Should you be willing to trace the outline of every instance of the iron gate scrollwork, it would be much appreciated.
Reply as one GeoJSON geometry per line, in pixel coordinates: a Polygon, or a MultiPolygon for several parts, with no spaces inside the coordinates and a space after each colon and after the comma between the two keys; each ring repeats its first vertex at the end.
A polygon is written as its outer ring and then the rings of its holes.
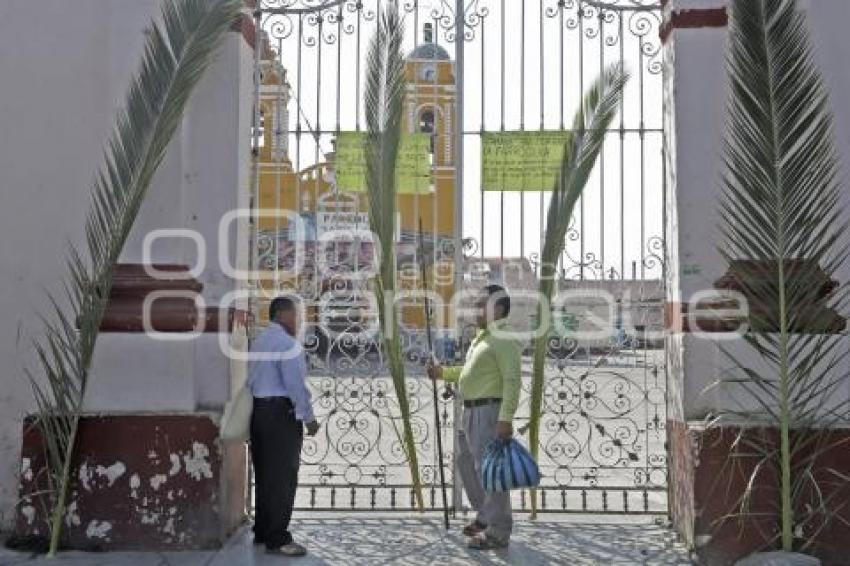
{"type": "MultiPolygon", "coordinates": [[[[634,75],[590,186],[577,206],[560,263],[560,291],[583,291],[584,302],[558,313],[566,330],[549,335],[541,437],[542,511],[561,512],[665,513],[667,476],[665,444],[666,375],[661,323],[664,297],[664,182],[662,144],[660,5],[652,0],[464,0],[463,26],[456,25],[455,0],[401,0],[416,85],[409,93],[408,127],[432,134],[433,195],[448,187],[462,195],[462,234],[448,233],[427,196],[409,198],[410,217],[433,208],[426,226],[427,245],[439,261],[461,270],[457,288],[473,289],[491,281],[504,284],[514,295],[519,325],[529,322],[533,308],[522,301],[535,290],[547,193],[479,192],[481,133],[492,131],[564,129],[585,88],[608,62],[623,61],[634,75]],[[594,297],[606,294],[617,307],[608,334],[599,338],[578,340],[569,329],[583,328],[601,308],[594,297]],[[463,74],[462,121],[456,114],[454,84],[461,65],[463,74]],[[455,61],[458,41],[464,41],[463,61],[455,61]],[[441,64],[451,65],[450,81],[445,82],[441,64]],[[460,149],[465,156],[461,172],[455,169],[460,149]],[[460,264],[456,262],[455,241],[462,245],[460,264]]],[[[253,243],[258,267],[271,273],[270,283],[255,282],[260,297],[284,291],[297,292],[308,306],[310,327],[306,340],[315,413],[324,426],[317,437],[305,439],[298,508],[319,510],[410,510],[415,506],[405,456],[399,441],[397,397],[383,363],[366,274],[374,257],[371,242],[358,239],[330,247],[321,245],[321,235],[343,217],[346,229],[362,224],[363,195],[338,195],[334,182],[335,140],[341,131],[363,131],[362,78],[366,48],[385,0],[260,0],[256,17],[266,36],[258,39],[253,202],[260,208],[293,208],[305,228],[296,235],[290,221],[257,222],[253,243]],[[306,257],[302,273],[292,276],[296,248],[306,257]]],[[[434,434],[442,434],[448,483],[453,487],[452,450],[458,403],[444,386],[438,399],[443,428],[434,430],[431,385],[421,370],[428,353],[422,327],[404,322],[402,336],[407,365],[407,390],[428,508],[440,506],[434,434]]],[[[459,363],[475,329],[443,329],[434,336],[443,363],[459,363]]],[[[419,262],[414,233],[402,223],[398,238],[400,279],[419,262]]],[[[531,372],[530,342],[523,358],[524,394],[516,420],[521,440],[527,417],[531,372]]],[[[527,492],[516,492],[516,508],[527,507],[527,492]]]]}

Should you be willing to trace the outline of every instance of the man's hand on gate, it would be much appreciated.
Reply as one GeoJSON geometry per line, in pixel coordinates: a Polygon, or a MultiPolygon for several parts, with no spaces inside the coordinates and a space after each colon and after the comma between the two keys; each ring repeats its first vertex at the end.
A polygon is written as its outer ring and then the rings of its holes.
{"type": "Polygon", "coordinates": [[[442,379],[443,371],[442,367],[440,365],[436,364],[434,360],[430,359],[426,364],[426,372],[430,379],[435,380],[442,379]]]}
{"type": "Polygon", "coordinates": [[[307,435],[312,437],[318,433],[319,429],[319,423],[314,420],[313,421],[306,423],[307,435]]]}
{"type": "Polygon", "coordinates": [[[497,437],[503,440],[506,440],[511,438],[513,434],[512,422],[498,421],[496,427],[496,433],[497,437]]]}

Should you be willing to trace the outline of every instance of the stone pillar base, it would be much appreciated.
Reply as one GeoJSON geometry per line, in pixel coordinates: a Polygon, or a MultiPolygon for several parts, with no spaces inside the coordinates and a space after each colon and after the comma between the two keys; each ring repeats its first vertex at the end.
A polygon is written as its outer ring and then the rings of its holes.
{"type": "MultiPolygon", "coordinates": [[[[779,529],[779,480],[778,465],[764,465],[760,454],[750,448],[748,441],[778,445],[779,431],[775,428],[747,428],[728,426],[707,429],[700,423],[684,423],[680,421],[667,421],[670,450],[670,512],[675,528],[705,565],[732,565],[738,559],[757,551],[775,548],[779,529]],[[748,508],[749,517],[736,516],[740,511],[740,500],[755,469],[757,474],[748,508]]],[[[814,541],[804,552],[820,558],[825,566],[847,564],[850,531],[850,486],[832,472],[850,476],[850,430],[833,430],[825,444],[833,447],[822,454],[816,463],[816,476],[820,495],[811,490],[806,496],[812,508],[817,508],[816,497],[823,497],[827,507],[834,516],[828,519],[823,513],[807,514],[805,501],[797,512],[797,518],[807,522],[802,528],[803,537],[814,541]]]]}
{"type": "MultiPolygon", "coordinates": [[[[217,548],[244,521],[246,488],[246,453],[243,443],[220,443],[217,425],[207,413],[172,415],[121,414],[84,417],[80,425],[63,546],[83,550],[172,550],[217,548]]],[[[16,531],[19,536],[47,536],[43,499],[37,493],[47,487],[42,438],[30,420],[25,423],[21,467],[21,501],[17,508],[16,531]]]]}

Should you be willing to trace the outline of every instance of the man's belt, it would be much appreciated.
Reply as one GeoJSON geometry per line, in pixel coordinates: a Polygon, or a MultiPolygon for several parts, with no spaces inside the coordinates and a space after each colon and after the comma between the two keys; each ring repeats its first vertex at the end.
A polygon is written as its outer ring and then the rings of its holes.
{"type": "Polygon", "coordinates": [[[290,398],[282,396],[273,396],[271,397],[253,397],[254,404],[258,406],[281,406],[287,409],[294,409],[294,404],[290,398]]]}
{"type": "Polygon", "coordinates": [[[466,408],[469,408],[482,406],[496,404],[500,404],[502,400],[501,398],[483,398],[479,399],[464,400],[462,405],[466,408]]]}

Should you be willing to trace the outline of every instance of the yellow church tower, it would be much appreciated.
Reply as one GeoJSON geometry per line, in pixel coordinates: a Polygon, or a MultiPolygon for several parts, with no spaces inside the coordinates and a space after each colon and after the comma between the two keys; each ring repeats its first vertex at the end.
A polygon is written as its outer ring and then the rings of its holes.
{"type": "MultiPolygon", "coordinates": [[[[427,238],[433,242],[433,246],[439,251],[443,242],[451,241],[454,228],[454,204],[455,174],[453,145],[455,137],[454,125],[456,121],[455,65],[447,51],[435,42],[433,24],[425,23],[422,41],[407,57],[406,70],[407,88],[403,128],[409,133],[425,133],[431,135],[432,190],[428,195],[405,194],[399,195],[399,205],[402,241],[399,247],[403,255],[408,246],[415,245],[420,220],[427,238]]],[[[428,288],[439,293],[446,305],[450,302],[454,291],[454,264],[449,258],[441,262],[438,256],[437,263],[428,267],[428,288]]],[[[401,324],[420,328],[425,325],[422,307],[413,306],[402,310],[401,324]]],[[[420,273],[402,273],[400,284],[401,289],[421,289],[420,273]]],[[[442,309],[435,309],[436,318],[434,322],[449,328],[453,326],[450,320],[451,310],[446,306],[442,309]]]]}
{"type": "MultiPolygon", "coordinates": [[[[301,237],[308,248],[320,237],[324,226],[331,224],[346,227],[356,223],[359,228],[368,229],[368,199],[365,192],[349,193],[338,191],[335,182],[334,153],[328,153],[323,161],[299,171],[293,169],[288,148],[290,95],[285,70],[273,52],[261,62],[260,125],[256,147],[260,241],[258,245],[260,269],[273,270],[276,275],[261,285],[270,295],[286,289],[296,290],[317,300],[327,285],[309,262],[296,278],[287,271],[294,245],[290,219],[274,214],[276,210],[286,211],[287,216],[298,215],[306,229],[301,237]]],[[[433,24],[426,23],[423,32],[423,42],[408,55],[406,65],[407,88],[402,128],[409,133],[425,133],[431,135],[430,152],[432,179],[428,193],[398,194],[398,242],[399,284],[401,289],[421,289],[420,275],[411,260],[418,257],[417,240],[420,221],[429,247],[438,249],[452,238],[454,226],[454,162],[455,66],[447,51],[435,42],[433,24]]],[[[453,262],[447,261],[429,267],[429,288],[439,293],[448,303],[453,293],[453,262]]],[[[404,307],[402,311],[402,325],[421,328],[425,324],[421,307],[404,307]]],[[[435,318],[450,326],[447,308],[435,318]]]]}
{"type": "Polygon", "coordinates": [[[403,230],[417,231],[420,215],[426,231],[445,237],[451,237],[454,226],[454,155],[453,148],[454,136],[455,90],[454,63],[445,49],[434,42],[434,31],[431,23],[426,23],[423,35],[424,41],[409,54],[406,65],[407,91],[405,102],[406,111],[403,127],[410,133],[417,132],[431,134],[431,154],[433,178],[433,190],[428,196],[403,194],[399,196],[399,209],[401,213],[403,230]]]}

